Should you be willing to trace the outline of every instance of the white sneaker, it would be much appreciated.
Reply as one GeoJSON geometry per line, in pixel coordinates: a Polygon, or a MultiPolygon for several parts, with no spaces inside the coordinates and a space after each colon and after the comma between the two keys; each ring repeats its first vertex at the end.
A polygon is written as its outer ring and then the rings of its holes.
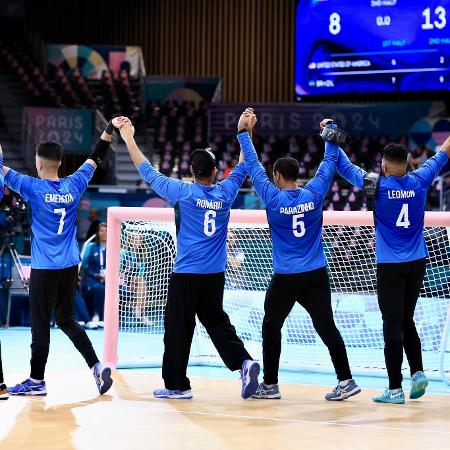
{"type": "Polygon", "coordinates": [[[98,329],[99,327],[99,326],[98,322],[95,322],[92,321],[88,322],[85,326],[85,328],[91,330],[98,329]]]}

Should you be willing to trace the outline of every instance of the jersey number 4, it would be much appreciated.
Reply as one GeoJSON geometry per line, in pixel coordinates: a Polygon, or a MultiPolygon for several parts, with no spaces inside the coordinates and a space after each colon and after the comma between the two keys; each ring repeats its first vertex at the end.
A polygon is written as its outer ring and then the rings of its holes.
{"type": "Polygon", "coordinates": [[[396,226],[398,227],[409,228],[410,224],[409,219],[409,215],[408,204],[403,204],[399,215],[396,222],[396,226]]]}
{"type": "Polygon", "coordinates": [[[60,214],[61,216],[59,223],[59,227],[57,233],[59,235],[61,235],[64,227],[64,219],[66,215],[66,211],[65,208],[58,208],[53,210],[55,214],[60,214]]]}

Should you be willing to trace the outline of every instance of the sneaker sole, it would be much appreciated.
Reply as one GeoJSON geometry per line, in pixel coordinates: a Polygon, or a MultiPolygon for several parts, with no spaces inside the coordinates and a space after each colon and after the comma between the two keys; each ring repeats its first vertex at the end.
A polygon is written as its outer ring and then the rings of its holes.
{"type": "Polygon", "coordinates": [[[277,400],[281,399],[281,395],[268,395],[262,396],[252,395],[252,399],[272,400],[277,400]]]}
{"type": "Polygon", "coordinates": [[[385,401],[373,399],[372,398],[373,402],[383,404],[405,404],[405,400],[397,401],[398,400],[392,401],[394,400],[385,401]]]}
{"type": "Polygon", "coordinates": [[[100,395],[102,395],[108,391],[111,387],[113,383],[113,381],[111,377],[111,369],[108,367],[103,370],[101,374],[102,384],[99,391],[100,395]]]}
{"type": "Polygon", "coordinates": [[[31,391],[32,392],[21,393],[17,393],[9,392],[10,395],[21,396],[47,396],[47,392],[45,391],[39,391],[35,392],[31,391]]]}
{"type": "Polygon", "coordinates": [[[425,394],[425,390],[428,385],[428,380],[423,380],[423,381],[418,382],[415,390],[410,392],[410,399],[417,399],[421,397],[425,394]]]}
{"type": "Polygon", "coordinates": [[[258,362],[253,362],[250,367],[248,372],[249,382],[246,384],[241,393],[242,398],[245,399],[249,398],[256,393],[256,391],[259,385],[258,381],[258,377],[260,372],[260,366],[258,362]]]}
{"type": "Polygon", "coordinates": [[[188,400],[193,398],[193,396],[192,395],[188,396],[180,395],[173,394],[175,395],[165,396],[158,396],[154,395],[155,398],[162,399],[183,400],[188,400]]]}
{"type": "Polygon", "coordinates": [[[330,398],[325,397],[326,400],[329,401],[341,401],[347,399],[360,393],[361,392],[361,388],[357,387],[351,391],[340,397],[330,398]]]}

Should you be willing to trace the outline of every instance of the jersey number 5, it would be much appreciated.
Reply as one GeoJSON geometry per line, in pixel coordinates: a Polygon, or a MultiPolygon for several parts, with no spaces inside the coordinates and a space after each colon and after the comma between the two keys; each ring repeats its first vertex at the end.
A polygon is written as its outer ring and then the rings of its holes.
{"type": "Polygon", "coordinates": [[[409,215],[408,204],[403,204],[399,215],[396,222],[396,226],[398,227],[409,228],[410,224],[409,219],[409,215]]]}
{"type": "Polygon", "coordinates": [[[57,214],[61,214],[61,217],[59,223],[59,227],[57,233],[59,235],[61,235],[64,227],[64,219],[66,215],[66,212],[65,208],[56,208],[58,209],[54,209],[54,213],[57,214]]]}
{"type": "Polygon", "coordinates": [[[207,236],[212,236],[216,231],[216,224],[215,220],[216,216],[216,211],[212,210],[208,210],[205,214],[204,219],[204,234],[207,236]]]}
{"type": "Polygon", "coordinates": [[[294,237],[302,237],[304,236],[306,231],[304,223],[301,219],[304,217],[304,214],[297,214],[292,216],[293,223],[292,225],[294,237]]]}

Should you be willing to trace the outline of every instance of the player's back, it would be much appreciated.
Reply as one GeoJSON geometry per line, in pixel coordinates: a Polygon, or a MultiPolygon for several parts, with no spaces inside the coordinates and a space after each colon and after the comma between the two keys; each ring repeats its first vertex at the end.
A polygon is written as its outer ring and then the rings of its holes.
{"type": "Polygon", "coordinates": [[[274,272],[283,274],[307,272],[326,266],[326,262],[323,250],[322,237],[322,210],[323,200],[318,198],[310,191],[303,188],[293,190],[280,190],[274,200],[267,208],[267,212],[273,244],[273,266],[274,272]]]}
{"type": "Polygon", "coordinates": [[[186,184],[184,191],[177,204],[179,211],[177,223],[179,228],[178,237],[178,249],[174,272],[187,273],[217,273],[226,270],[226,249],[227,231],[230,215],[230,210],[236,196],[231,194],[219,184],[208,186],[197,183],[186,184]]]}
{"type": "Polygon", "coordinates": [[[13,190],[19,193],[31,206],[31,225],[32,233],[31,264],[33,269],[60,269],[74,266],[80,262],[80,256],[78,244],[76,238],[77,229],[76,224],[78,207],[81,196],[94,172],[95,168],[90,163],[85,163],[74,174],[58,180],[38,179],[20,174],[11,169],[5,179],[5,183],[13,190]]]}
{"type": "Polygon", "coordinates": [[[413,172],[401,177],[392,176],[380,178],[379,184],[375,201],[375,217],[377,261],[386,263],[391,262],[406,262],[426,257],[428,254],[423,234],[424,218],[428,186],[424,186],[413,172]]]}

